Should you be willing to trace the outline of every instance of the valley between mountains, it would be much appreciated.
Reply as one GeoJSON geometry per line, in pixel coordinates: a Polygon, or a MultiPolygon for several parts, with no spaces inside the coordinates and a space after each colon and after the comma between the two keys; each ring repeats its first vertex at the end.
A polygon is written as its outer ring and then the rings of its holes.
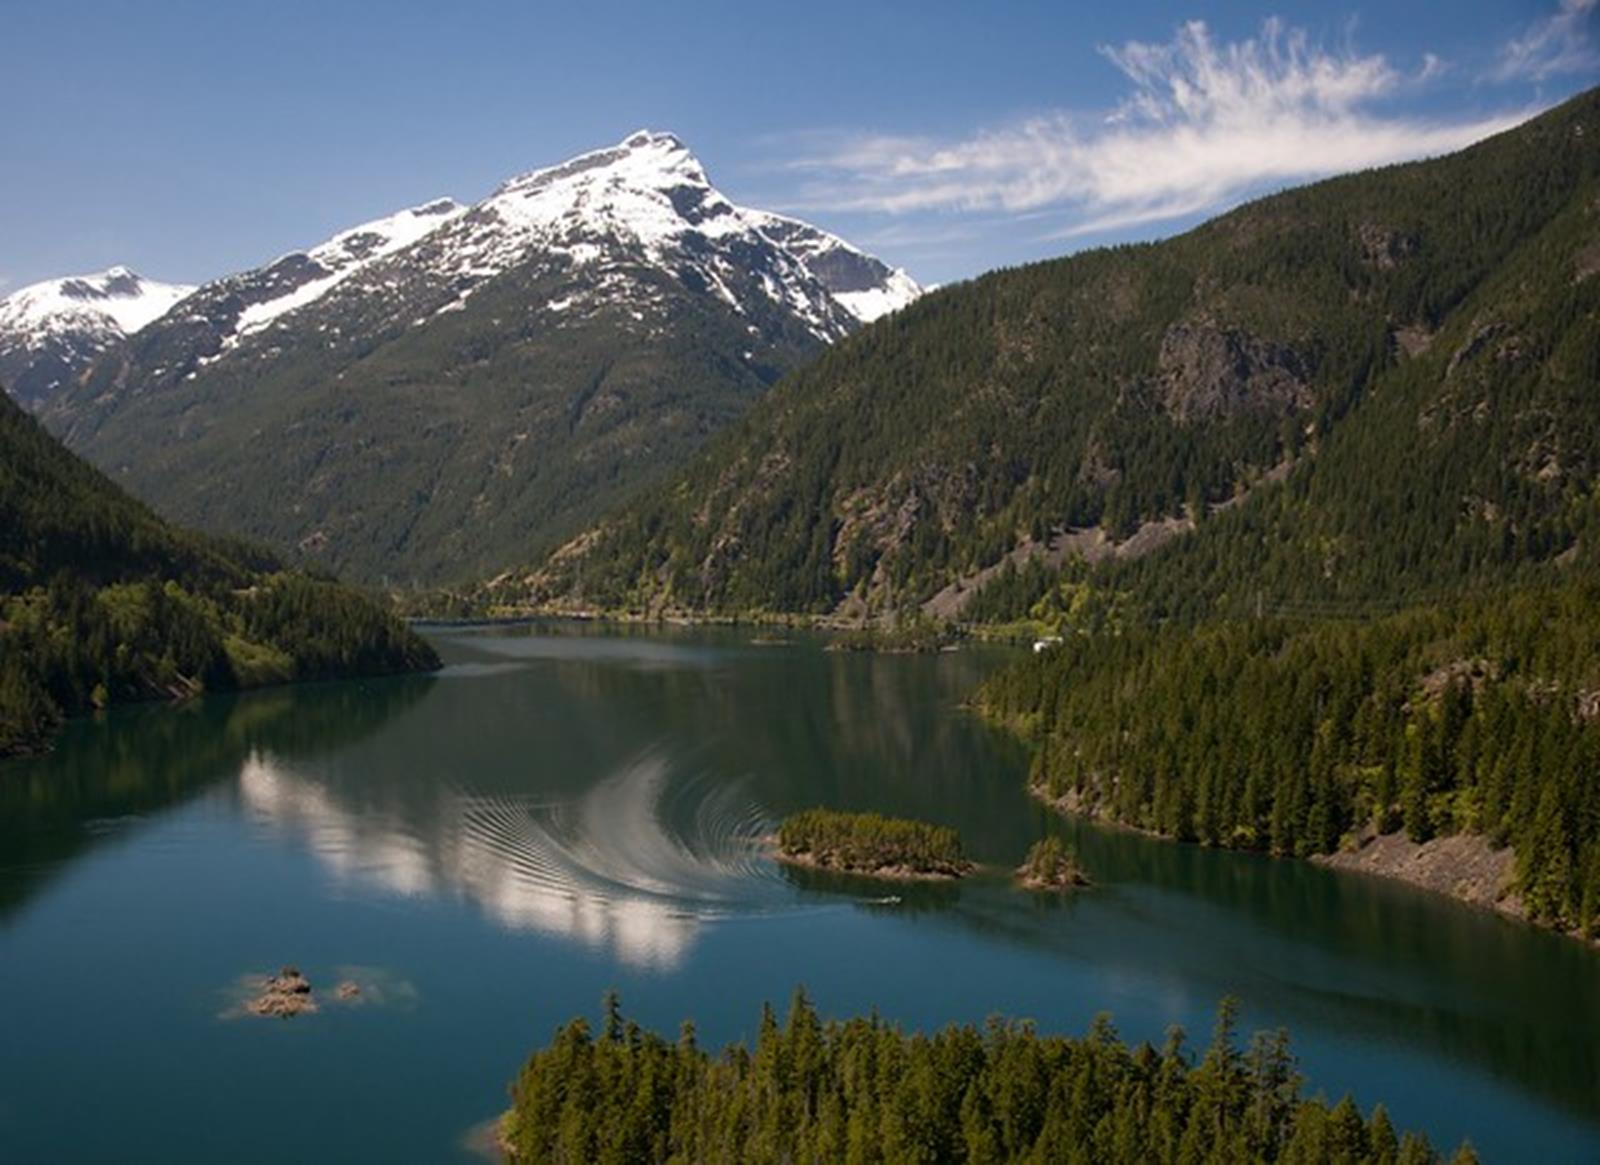
{"type": "MultiPolygon", "coordinates": [[[[1340,853],[1403,829],[1411,845],[1465,835],[1516,855],[1474,898],[1587,937],[1600,919],[1599,644],[1593,634],[1600,523],[1600,94],[1594,91],[1456,155],[1326,181],[1252,202],[1180,237],[1005,270],[925,295],[908,276],[807,223],[733,205],[677,137],[651,132],[513,179],[470,207],[444,198],[344,232],[318,247],[191,290],[146,282],[126,271],[23,290],[0,305],[8,359],[34,413],[119,484],[190,527],[255,540],[294,562],[390,591],[414,614],[600,613],[629,618],[809,619],[861,627],[855,646],[927,648],[973,632],[1060,644],[986,682],[974,703],[1036,744],[1033,790],[1048,802],[1178,839],[1306,857],[1340,853]]],[[[99,684],[54,664],[13,684],[46,689],[13,736],[35,740],[49,716],[173,682],[147,670],[99,684]]],[[[228,676],[289,673],[223,632],[228,676]]],[[[18,584],[49,582],[37,535],[11,552],[18,584]]],[[[68,599],[51,599],[15,621],[45,635],[68,599]]]]}
{"type": "MultiPolygon", "coordinates": [[[[259,1119],[259,1069],[284,1090],[376,1079],[382,1118],[268,1129],[273,1154],[310,1160],[352,1133],[396,1159],[446,1143],[522,1160],[1442,1162],[1433,1142],[1563,1159],[1600,1145],[1591,1042],[1600,918],[1600,90],[1589,90],[1457,152],[1280,190],[1161,241],[1086,250],[934,289],[820,226],[729,199],[683,139],[654,130],[509,178],[475,201],[439,196],[241,271],[189,285],[119,267],[31,284],[0,301],[0,963],[39,1010],[171,1060],[124,1083],[94,1144],[124,1144],[171,1093],[249,1107],[227,1129],[259,1119]],[[613,991],[596,1027],[567,1017],[604,980],[709,1018],[720,1056],[686,1023],[674,1043],[627,1019],[613,991]],[[784,1021],[752,995],[802,976],[863,1016],[826,1022],[800,985],[784,1021]],[[1307,1078],[1283,1028],[1236,1044],[1237,998],[1306,1034],[1307,1078]],[[1132,1018],[1130,1042],[1101,1015],[1082,1039],[1054,1035],[1104,997],[1132,1018]],[[423,1038],[440,1082],[419,1089],[395,1037],[423,1038]],[[510,1013],[526,1009],[554,1036],[528,1059],[510,1013]],[[1187,1052],[1180,1024],[1216,1018],[1207,1050],[1187,1052]],[[320,1042],[265,1043],[268,1017],[320,1042]],[[81,978],[129,957],[140,963],[108,986],[81,978]],[[166,996],[128,1007],[129,981],[166,996]]],[[[59,1082],[0,1064],[0,1156],[13,1126],[43,1143],[59,1082]]],[[[55,1063],[63,1042],[29,1013],[16,1026],[29,1063],[55,1063]]]]}

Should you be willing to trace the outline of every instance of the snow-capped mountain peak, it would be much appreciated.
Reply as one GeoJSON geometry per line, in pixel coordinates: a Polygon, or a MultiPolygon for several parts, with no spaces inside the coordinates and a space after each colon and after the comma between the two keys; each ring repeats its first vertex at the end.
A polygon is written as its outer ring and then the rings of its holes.
{"type": "MultiPolygon", "coordinates": [[[[565,257],[575,268],[620,260],[630,248],[643,262],[673,271],[710,291],[744,315],[753,309],[739,288],[757,287],[760,294],[796,313],[819,339],[836,340],[852,327],[909,303],[921,292],[912,279],[809,224],[736,205],[713,186],[702,164],[675,134],[640,129],[615,145],[512,178],[435,238],[439,265],[466,299],[477,285],[533,255],[565,257]]],[[[607,287],[605,300],[615,301],[617,286],[607,287]]]]}
{"type": "Polygon", "coordinates": [[[94,326],[115,328],[119,334],[132,334],[168,311],[174,304],[194,290],[194,286],[150,281],[125,267],[116,265],[102,272],[54,279],[28,285],[0,301],[0,329],[8,333],[25,331],[52,332],[94,326]]]}
{"type": "Polygon", "coordinates": [[[613,146],[584,154],[560,164],[526,173],[505,183],[471,213],[476,224],[504,237],[480,240],[489,248],[470,248],[471,255],[493,269],[520,256],[529,246],[575,241],[578,234],[601,232],[642,244],[658,259],[661,247],[681,237],[686,227],[702,227],[719,217],[732,215],[735,208],[712,187],[701,164],[675,135],[640,130],[613,146]]]}
{"type": "MultiPolygon", "coordinates": [[[[141,341],[153,380],[196,379],[210,366],[248,348],[257,362],[275,361],[290,338],[311,336],[324,348],[356,333],[391,334],[466,308],[478,290],[504,277],[552,282],[557,290],[525,305],[554,329],[612,314],[626,327],[647,332],[663,326],[671,308],[664,278],[692,297],[709,295],[733,312],[752,335],[796,325],[813,340],[836,342],[859,325],[908,303],[922,292],[911,279],[827,232],[792,218],[738,206],[713,185],[702,163],[675,134],[642,128],[613,145],[511,178],[474,206],[440,198],[339,232],[322,243],[196,289],[151,283],[122,268],[34,286],[0,303],[0,342],[41,332],[47,320],[70,321],[71,353],[36,367],[20,357],[0,369],[13,388],[26,379],[39,399],[76,380],[89,362],[187,297],[157,338],[147,332],[141,341]]],[[[25,339],[16,352],[38,351],[38,344],[25,339]]]]}
{"type": "Polygon", "coordinates": [[[206,284],[160,321],[41,398],[43,416],[64,438],[172,515],[275,543],[374,578],[387,574],[436,581],[522,559],[526,547],[561,536],[685,459],[707,436],[736,418],[775,382],[867,319],[910,301],[920,290],[903,274],[808,223],[738,205],[714,185],[700,159],[671,133],[643,129],[599,150],[511,178],[469,208],[444,199],[368,222],[260,267],[206,284]]]}
{"type": "Polygon", "coordinates": [[[614,185],[628,184],[639,187],[663,187],[685,182],[709,186],[709,181],[702,166],[681,140],[672,134],[642,129],[631,134],[616,145],[584,153],[555,165],[536,169],[509,179],[492,194],[490,200],[509,193],[530,194],[550,186],[588,176],[600,176],[614,185]]]}
{"type": "Polygon", "coordinates": [[[101,354],[167,313],[174,305],[195,290],[192,286],[151,281],[120,265],[101,272],[47,280],[24,287],[0,300],[0,382],[25,404],[34,407],[82,373],[101,354]]]}

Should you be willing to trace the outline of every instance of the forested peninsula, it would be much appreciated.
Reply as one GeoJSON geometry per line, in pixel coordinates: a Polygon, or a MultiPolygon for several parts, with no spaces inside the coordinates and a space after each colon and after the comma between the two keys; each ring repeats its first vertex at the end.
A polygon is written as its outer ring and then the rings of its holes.
{"type": "Polygon", "coordinates": [[[286,682],[433,669],[439,664],[433,649],[374,599],[331,580],[295,571],[256,547],[190,533],[171,526],[58,443],[0,391],[0,757],[43,749],[64,717],[128,701],[172,698],[286,682]]]}
{"type": "Polygon", "coordinates": [[[1510,877],[1484,903],[1589,938],[1600,924],[1600,582],[1586,575],[1566,584],[1489,592],[1369,620],[1260,619],[1074,637],[989,679],[976,700],[980,710],[1037,742],[1030,783],[1036,794],[1065,809],[1185,841],[1305,857],[1355,851],[1375,837],[1401,832],[1411,844],[1459,835],[1490,851],[1511,847],[1510,877]]]}

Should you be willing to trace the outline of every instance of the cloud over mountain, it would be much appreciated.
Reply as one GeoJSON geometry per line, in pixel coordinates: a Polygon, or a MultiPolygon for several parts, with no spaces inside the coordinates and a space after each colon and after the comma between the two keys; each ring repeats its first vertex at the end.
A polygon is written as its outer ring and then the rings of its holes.
{"type": "MultiPolygon", "coordinates": [[[[1281,184],[1453,151],[1517,123],[1529,114],[1523,108],[1488,116],[1429,117],[1391,112],[1392,100],[1425,83],[1444,68],[1432,55],[1409,75],[1382,55],[1330,49],[1277,19],[1269,19],[1254,38],[1219,43],[1202,20],[1185,23],[1167,43],[1130,42],[1101,48],[1101,55],[1124,76],[1128,92],[1110,111],[1093,117],[1063,109],[951,140],[888,136],[856,136],[797,164],[809,175],[801,204],[894,214],[934,211],[1035,213],[1055,221],[1052,237],[1067,237],[1198,214],[1281,184]]],[[[1595,0],[1568,0],[1564,9],[1591,6],[1595,0]]]]}

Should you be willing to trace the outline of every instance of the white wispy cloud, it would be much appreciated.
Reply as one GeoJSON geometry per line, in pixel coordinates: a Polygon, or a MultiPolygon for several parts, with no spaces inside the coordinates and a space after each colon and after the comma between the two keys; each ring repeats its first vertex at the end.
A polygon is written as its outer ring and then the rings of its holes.
{"type": "Polygon", "coordinates": [[[1055,237],[1111,230],[1213,210],[1265,187],[1452,151],[1523,120],[1527,111],[1485,118],[1431,119],[1387,113],[1382,107],[1436,75],[1445,65],[1431,55],[1411,77],[1394,68],[1383,55],[1328,50],[1274,18],[1254,38],[1219,44],[1200,20],[1187,23],[1165,44],[1132,42],[1100,51],[1130,84],[1127,95],[1110,113],[1091,118],[1059,111],[953,141],[883,136],[855,138],[798,164],[810,174],[801,194],[806,207],[877,212],[958,211],[1051,212],[1055,237]]]}
{"type": "Polygon", "coordinates": [[[1600,10],[1596,0],[1559,0],[1555,12],[1536,22],[1521,36],[1513,39],[1504,46],[1493,77],[1500,81],[1523,80],[1540,82],[1557,75],[1600,71],[1600,53],[1595,44],[1595,26],[1600,10]]]}

